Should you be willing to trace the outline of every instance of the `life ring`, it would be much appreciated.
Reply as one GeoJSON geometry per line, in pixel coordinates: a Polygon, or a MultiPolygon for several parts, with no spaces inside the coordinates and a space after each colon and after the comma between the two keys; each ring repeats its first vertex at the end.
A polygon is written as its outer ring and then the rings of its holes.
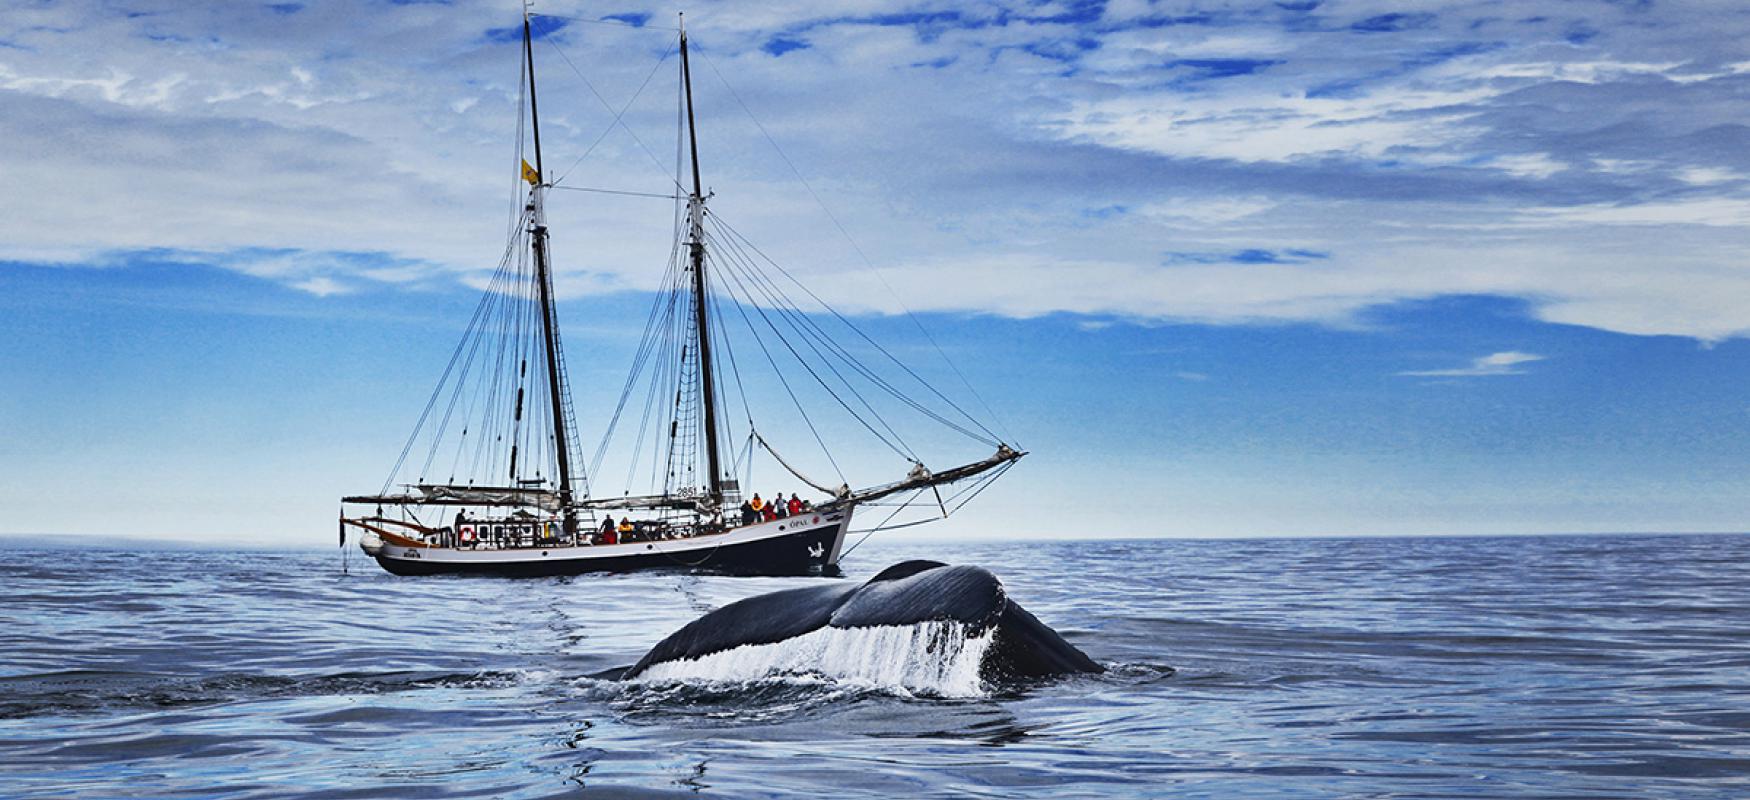
{"type": "Polygon", "coordinates": [[[462,526],[459,530],[459,534],[461,542],[473,542],[475,538],[475,532],[473,526],[462,526]]]}

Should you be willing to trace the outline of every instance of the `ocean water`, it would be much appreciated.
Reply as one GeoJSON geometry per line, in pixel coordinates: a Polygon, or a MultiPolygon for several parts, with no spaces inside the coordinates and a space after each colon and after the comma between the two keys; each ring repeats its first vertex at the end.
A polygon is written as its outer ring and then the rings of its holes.
{"type": "Polygon", "coordinates": [[[33,549],[17,539],[0,548],[0,798],[240,798],[664,796],[953,797],[1750,797],[1750,536],[1667,536],[1211,541],[939,542],[915,536],[871,540],[845,563],[850,581],[912,556],[985,566],[1003,578],[1011,596],[1111,671],[994,690],[967,678],[962,660],[981,643],[931,644],[943,631],[884,631],[627,683],[589,677],[636,661],[652,644],[699,615],[741,597],[824,579],[757,579],[653,573],[552,579],[393,578],[353,553],[350,576],[341,574],[341,553],[33,549]]]}

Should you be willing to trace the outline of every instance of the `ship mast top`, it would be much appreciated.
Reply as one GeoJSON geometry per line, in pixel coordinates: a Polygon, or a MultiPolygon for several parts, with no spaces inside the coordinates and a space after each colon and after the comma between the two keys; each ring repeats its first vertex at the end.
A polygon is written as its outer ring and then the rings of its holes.
{"type": "Polygon", "coordinates": [[[576,512],[573,506],[570,430],[566,420],[555,308],[547,239],[548,233],[541,202],[545,185],[539,126],[530,18],[525,9],[524,28],[524,48],[529,87],[530,109],[535,161],[533,176],[527,176],[531,184],[529,201],[530,241],[534,254],[537,289],[539,300],[555,454],[559,473],[557,491],[567,534],[575,530],[576,512]]]}
{"type": "Polygon", "coordinates": [[[686,106],[693,186],[688,202],[689,242],[695,327],[698,347],[701,400],[709,476],[707,488],[710,507],[721,508],[724,499],[723,480],[716,416],[715,378],[712,358],[706,286],[703,219],[705,211],[697,144],[694,107],[692,96],[688,42],[682,14],[679,46],[686,106]]]}

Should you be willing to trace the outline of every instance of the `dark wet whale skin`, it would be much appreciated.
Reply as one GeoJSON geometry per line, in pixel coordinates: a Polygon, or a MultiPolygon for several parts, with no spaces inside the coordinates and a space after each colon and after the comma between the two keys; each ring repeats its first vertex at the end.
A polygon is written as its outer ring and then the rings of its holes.
{"type": "Polygon", "coordinates": [[[734,602],[707,614],[676,631],[649,651],[624,677],[633,678],[654,664],[700,657],[745,645],[774,644],[827,626],[838,628],[908,625],[934,621],[957,621],[976,634],[995,626],[997,635],[981,666],[981,676],[988,681],[1005,681],[1072,673],[1104,673],[1104,669],[1008,597],[1002,582],[988,570],[973,566],[951,566],[928,560],[911,560],[892,565],[863,584],[834,584],[779,591],[734,602]]]}

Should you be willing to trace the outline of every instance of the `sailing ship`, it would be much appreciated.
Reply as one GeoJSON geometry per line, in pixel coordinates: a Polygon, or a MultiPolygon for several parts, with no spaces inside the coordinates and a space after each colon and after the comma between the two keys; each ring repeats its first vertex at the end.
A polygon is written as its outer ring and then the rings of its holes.
{"type": "MultiPolygon", "coordinates": [[[[550,190],[568,188],[550,180],[542,155],[531,13],[524,12],[519,71],[533,153],[528,152],[518,110],[519,207],[502,260],[387,481],[377,493],[342,497],[340,537],[343,548],[351,530],[366,553],[393,574],[475,573],[505,575],[558,575],[659,568],[762,575],[837,574],[854,512],[874,505],[905,509],[925,495],[946,517],[1024,456],[794,279],[794,285],[828,312],[806,315],[764,267],[779,267],[707,208],[698,155],[690,57],[684,24],[676,33],[691,185],[674,176],[675,228],[668,271],[634,359],[633,369],[591,465],[582,458],[557,314],[545,204],[550,190]],[[785,372],[812,380],[868,431],[911,463],[901,478],[863,488],[811,479],[781,455],[757,426],[722,317],[735,310],[750,331],[775,335],[784,347],[758,346],[790,398],[798,397],[785,372]],[[989,456],[945,469],[929,470],[873,405],[856,392],[872,386],[922,415],[995,449],[989,456]],[[637,386],[648,384],[637,443],[650,440],[664,456],[650,458],[652,492],[592,495],[587,473],[599,466],[637,386]],[[807,499],[748,495],[741,479],[751,476],[755,446],[814,493],[807,499]],[[858,351],[879,353],[934,396],[930,404],[918,401],[829,334],[821,316],[860,337],[858,351]],[[734,382],[748,422],[741,455],[730,452],[724,381],[734,382]],[[773,350],[802,359],[803,369],[779,368],[773,350]],[[416,470],[408,459],[423,438],[432,444],[416,470]],[[450,461],[448,479],[430,479],[450,461]],[[811,367],[805,354],[825,363],[811,367]]],[[[805,428],[825,447],[815,422],[799,404],[805,428]]]]}

